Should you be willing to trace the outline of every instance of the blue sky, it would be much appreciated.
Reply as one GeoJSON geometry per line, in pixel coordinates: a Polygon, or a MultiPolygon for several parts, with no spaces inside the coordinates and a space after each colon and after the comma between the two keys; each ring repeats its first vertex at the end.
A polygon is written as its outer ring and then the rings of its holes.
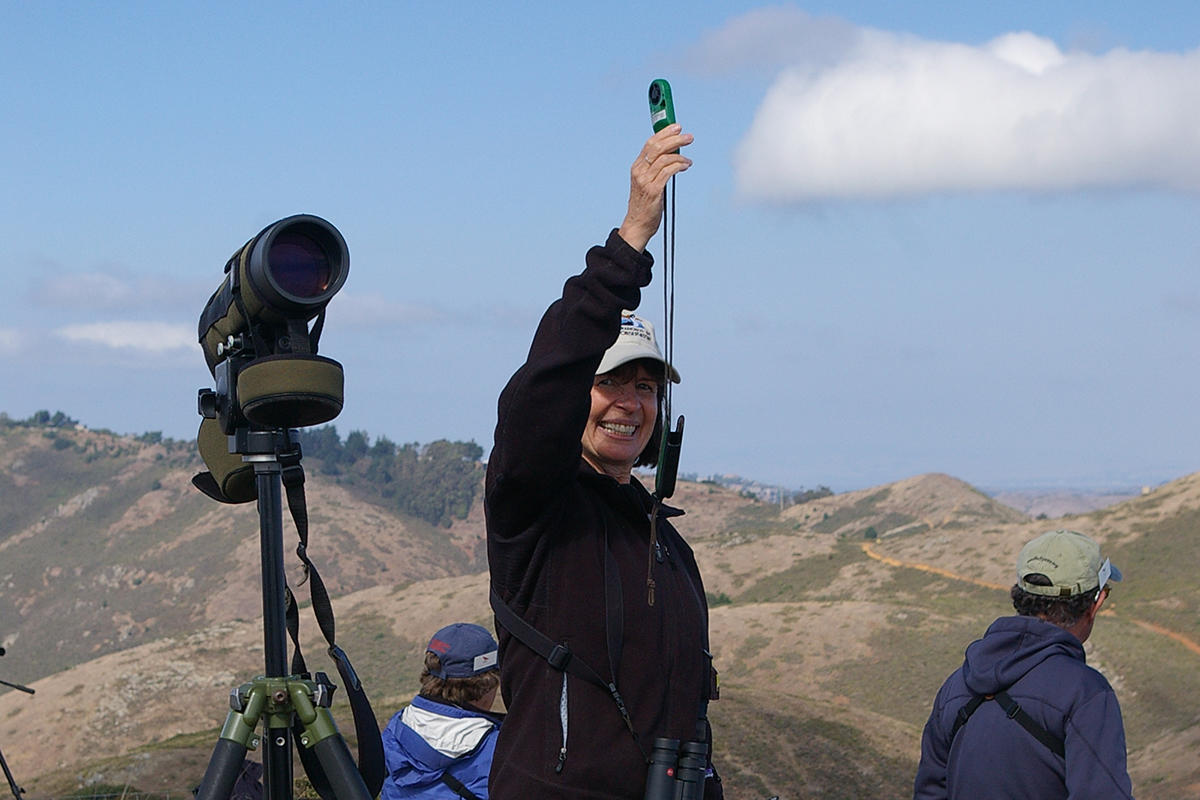
{"type": "MultiPolygon", "coordinates": [[[[629,167],[650,130],[644,90],[652,77],[670,78],[695,165],[677,184],[676,363],[684,377],[673,403],[688,419],[682,471],[735,473],[788,486],[851,489],[938,470],[982,486],[1151,486],[1200,468],[1198,345],[1200,341],[1200,9],[1189,3],[666,3],[309,4],[0,2],[0,271],[0,410],[21,418],[39,409],[62,410],[93,427],[194,437],[196,389],[212,384],[196,340],[196,320],[229,255],[268,223],[297,212],[321,215],[342,230],[352,255],[349,282],[331,304],[321,352],[346,365],[346,408],[334,424],[403,442],[470,438],[489,448],[497,393],[522,359],[540,313],[624,213],[629,167]]],[[[662,319],[657,281],[642,308],[662,319]]]]}

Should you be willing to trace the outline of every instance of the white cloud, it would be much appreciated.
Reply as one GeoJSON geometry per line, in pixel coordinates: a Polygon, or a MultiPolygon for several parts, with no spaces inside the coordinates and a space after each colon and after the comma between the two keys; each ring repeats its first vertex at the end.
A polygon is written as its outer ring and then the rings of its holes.
{"type": "Polygon", "coordinates": [[[848,51],[876,33],[870,29],[860,28],[837,17],[815,17],[793,7],[774,6],[753,10],[731,20],[721,28],[705,35],[682,57],[684,67],[702,74],[754,73],[791,66],[829,64],[843,58],[848,51]]]}
{"type": "MultiPolygon", "coordinates": [[[[743,196],[775,202],[858,197],[882,198],[936,192],[990,190],[1067,191],[1086,188],[1143,186],[1192,191],[1200,186],[1200,50],[1180,54],[1113,50],[1101,55],[1062,51],[1052,41],[1029,33],[1009,33],[981,46],[936,42],[861,28],[860,34],[824,64],[794,62],[778,74],[735,154],[736,183],[743,196]]],[[[777,36],[761,29],[763,57],[769,62],[778,58],[777,36]]],[[[738,48],[751,52],[754,42],[743,36],[738,48]]]]}
{"type": "Polygon", "coordinates": [[[158,322],[114,321],[68,325],[55,330],[55,335],[69,342],[80,344],[96,344],[115,349],[132,350],[159,354],[182,350],[194,351],[198,347],[195,329],[189,326],[158,322]]]}
{"type": "Polygon", "coordinates": [[[37,304],[48,307],[116,311],[147,310],[157,308],[194,308],[199,311],[215,286],[206,287],[198,282],[186,282],[175,279],[152,276],[129,276],[104,272],[80,272],[50,275],[39,280],[32,289],[32,298],[37,304]]]}
{"type": "Polygon", "coordinates": [[[445,314],[429,306],[396,302],[377,294],[358,294],[342,292],[329,302],[327,326],[370,327],[435,323],[445,319],[445,314]]]}
{"type": "Polygon", "coordinates": [[[0,328],[0,354],[10,354],[15,353],[21,348],[21,336],[19,330],[8,328],[0,328]]]}

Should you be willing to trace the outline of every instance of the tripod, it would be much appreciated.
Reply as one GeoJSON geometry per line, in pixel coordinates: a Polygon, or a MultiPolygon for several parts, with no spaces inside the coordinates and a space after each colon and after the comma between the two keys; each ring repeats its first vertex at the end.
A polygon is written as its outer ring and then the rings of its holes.
{"type": "MultiPolygon", "coordinates": [[[[21,795],[24,791],[16,782],[14,777],[4,757],[2,752],[0,752],[0,769],[2,769],[10,789],[15,800],[22,800],[21,795]]],[[[0,685],[6,686],[31,694],[35,694],[33,689],[22,685],[0,680],[0,685]]],[[[0,655],[4,655],[4,649],[0,647],[0,655]]]]}
{"type": "Polygon", "coordinates": [[[299,744],[313,751],[337,800],[372,800],[367,788],[330,713],[333,687],[320,672],[313,681],[287,672],[286,588],[283,558],[282,481],[281,457],[298,453],[291,429],[254,430],[239,427],[231,439],[232,449],[254,466],[260,527],[264,625],[265,674],[231,691],[230,708],[196,796],[197,800],[228,800],[248,750],[265,740],[263,756],[265,797],[269,800],[291,800],[293,781],[292,754],[292,724],[297,718],[303,726],[299,744]],[[265,735],[259,738],[254,731],[260,721],[264,721],[265,735]]]}

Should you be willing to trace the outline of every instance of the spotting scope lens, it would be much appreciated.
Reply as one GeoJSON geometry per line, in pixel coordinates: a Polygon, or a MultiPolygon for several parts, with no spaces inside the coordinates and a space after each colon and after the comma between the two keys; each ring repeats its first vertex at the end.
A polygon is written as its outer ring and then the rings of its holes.
{"type": "Polygon", "coordinates": [[[319,296],[328,289],[333,270],[328,255],[322,247],[310,237],[297,231],[289,230],[280,234],[271,245],[267,257],[268,268],[275,281],[282,290],[298,297],[309,298],[319,296]]]}
{"type": "Polygon", "coordinates": [[[348,252],[343,238],[337,229],[322,219],[308,215],[297,215],[280,221],[264,230],[252,243],[247,264],[247,278],[256,296],[270,309],[284,316],[315,316],[344,283],[348,269],[348,252]]]}

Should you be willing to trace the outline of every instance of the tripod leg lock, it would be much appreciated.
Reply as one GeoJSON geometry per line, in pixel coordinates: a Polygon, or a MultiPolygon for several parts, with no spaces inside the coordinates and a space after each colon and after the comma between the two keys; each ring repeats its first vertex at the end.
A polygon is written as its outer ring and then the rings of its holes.
{"type": "Polygon", "coordinates": [[[230,697],[231,711],[227,716],[219,737],[234,742],[247,749],[258,749],[259,737],[254,733],[266,705],[267,698],[267,688],[263,683],[256,682],[244,685],[232,691],[230,697]]]}
{"type": "Polygon", "coordinates": [[[300,743],[306,747],[311,748],[331,737],[340,736],[331,714],[327,708],[315,705],[313,699],[314,689],[310,681],[289,681],[288,688],[293,710],[304,726],[304,730],[299,739],[300,743]]]}
{"type": "Polygon", "coordinates": [[[234,742],[249,750],[256,750],[261,738],[255,734],[255,725],[249,723],[244,715],[238,712],[229,712],[221,731],[219,738],[234,742]]]}

